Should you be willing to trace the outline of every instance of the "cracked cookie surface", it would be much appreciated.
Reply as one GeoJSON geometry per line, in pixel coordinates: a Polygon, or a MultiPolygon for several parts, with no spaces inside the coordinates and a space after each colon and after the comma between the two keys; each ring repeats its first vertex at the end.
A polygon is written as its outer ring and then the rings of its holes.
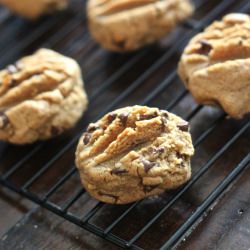
{"type": "Polygon", "coordinates": [[[191,174],[190,159],[194,152],[188,123],[175,115],[157,108],[151,108],[144,106],[133,106],[119,109],[107,114],[101,119],[95,123],[91,123],[88,127],[86,132],[80,138],[76,153],[76,164],[79,170],[81,179],[84,186],[91,195],[97,199],[107,203],[124,204],[139,200],[149,196],[159,194],[169,189],[173,189],[185,183],[190,178],[191,174]]]}
{"type": "Polygon", "coordinates": [[[0,4],[2,4],[18,15],[31,19],[35,19],[45,14],[50,14],[56,11],[61,10],[67,7],[69,1],[67,0],[0,0],[0,4]]]}
{"type": "Polygon", "coordinates": [[[90,0],[88,3],[88,18],[90,31],[95,39],[105,48],[111,50],[120,52],[131,51],[138,49],[148,44],[150,44],[158,40],[168,33],[180,22],[184,20],[193,13],[193,7],[189,0],[139,0],[90,0]]]}
{"type": "Polygon", "coordinates": [[[250,112],[250,16],[245,14],[233,13],[227,15],[220,21],[216,21],[212,24],[203,32],[195,36],[186,47],[179,63],[179,74],[186,86],[190,91],[198,103],[204,104],[219,105],[232,117],[237,118],[241,118],[246,114],[250,112]]]}
{"type": "Polygon", "coordinates": [[[0,71],[0,140],[8,141],[15,144],[24,144],[47,139],[58,135],[75,125],[82,115],[87,106],[87,96],[84,90],[82,81],[80,68],[74,60],[48,49],[41,49],[32,55],[23,58],[14,64],[9,66],[5,69],[0,71]]]}

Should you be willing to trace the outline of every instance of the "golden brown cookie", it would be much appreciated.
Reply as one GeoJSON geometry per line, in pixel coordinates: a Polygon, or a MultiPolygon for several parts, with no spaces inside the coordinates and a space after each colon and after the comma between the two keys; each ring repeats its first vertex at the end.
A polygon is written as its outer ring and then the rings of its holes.
{"type": "Polygon", "coordinates": [[[0,4],[2,4],[8,8],[15,13],[19,15],[30,19],[34,19],[39,17],[45,14],[49,14],[62,9],[66,8],[68,4],[68,0],[0,0],[0,4]]]}
{"type": "Polygon", "coordinates": [[[80,69],[77,63],[73,60],[51,50],[45,49],[40,49],[35,54],[23,58],[15,64],[9,66],[0,72],[0,140],[8,141],[17,144],[24,144],[47,139],[58,135],[68,129],[73,127],[82,115],[87,106],[87,96],[84,90],[80,69]]]}
{"type": "Polygon", "coordinates": [[[161,38],[168,33],[179,23],[191,15],[193,11],[193,7],[189,0],[120,0],[89,0],[88,5],[88,15],[90,32],[95,39],[105,48],[111,50],[120,52],[131,51],[138,49],[146,45],[154,42],[161,38]]]}
{"type": "Polygon", "coordinates": [[[195,36],[186,47],[179,63],[179,74],[186,86],[193,95],[197,102],[203,104],[220,105],[231,117],[240,118],[250,112],[250,15],[234,13],[226,15],[221,21],[216,21],[203,32],[195,36]]]}
{"type": "Polygon", "coordinates": [[[151,108],[144,106],[133,106],[119,109],[107,114],[101,119],[95,123],[90,124],[86,131],[80,139],[76,153],[76,164],[79,170],[81,179],[84,186],[89,193],[98,200],[109,203],[123,204],[132,202],[153,195],[160,194],[165,190],[177,188],[188,180],[191,176],[190,157],[194,154],[194,150],[189,130],[189,126],[187,122],[175,115],[157,108],[151,108]]]}

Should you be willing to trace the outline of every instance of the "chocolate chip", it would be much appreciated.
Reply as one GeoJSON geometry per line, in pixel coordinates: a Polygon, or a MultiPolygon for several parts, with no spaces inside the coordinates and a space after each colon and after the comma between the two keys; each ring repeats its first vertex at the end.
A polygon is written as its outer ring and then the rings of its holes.
{"type": "Polygon", "coordinates": [[[189,123],[185,121],[183,121],[183,123],[177,125],[177,126],[181,131],[188,132],[189,130],[189,123]]]}
{"type": "Polygon", "coordinates": [[[145,192],[150,192],[158,186],[158,185],[151,186],[147,185],[148,186],[143,186],[144,193],[145,192]]]}
{"type": "Polygon", "coordinates": [[[110,125],[116,118],[117,116],[117,114],[113,113],[110,113],[107,118],[110,125]]]}
{"type": "Polygon", "coordinates": [[[154,118],[158,116],[158,115],[156,112],[152,114],[141,114],[139,119],[142,120],[149,120],[154,118]]]}
{"type": "Polygon", "coordinates": [[[162,121],[161,128],[162,132],[165,132],[165,127],[167,126],[165,126],[167,123],[167,119],[163,117],[161,117],[161,123],[162,121]]]}
{"type": "Polygon", "coordinates": [[[0,112],[0,129],[1,129],[5,128],[8,123],[9,123],[9,119],[5,113],[4,112],[0,112]]]}
{"type": "Polygon", "coordinates": [[[160,154],[164,153],[165,150],[164,147],[154,148],[156,147],[149,147],[148,149],[148,153],[151,154],[160,154]]]}
{"type": "Polygon", "coordinates": [[[11,79],[8,84],[9,84],[10,89],[11,88],[15,86],[16,86],[17,82],[15,79],[11,79]]]}
{"type": "Polygon", "coordinates": [[[144,169],[147,174],[151,168],[152,169],[155,165],[156,166],[157,163],[156,162],[152,162],[145,159],[142,159],[141,161],[144,166],[144,169]]]}
{"type": "Polygon", "coordinates": [[[164,153],[165,149],[164,147],[159,147],[158,149],[157,147],[157,152],[160,153],[164,153]]]}
{"type": "Polygon", "coordinates": [[[126,44],[126,41],[124,40],[120,40],[122,41],[113,41],[114,44],[121,49],[124,49],[126,44]]]}
{"type": "Polygon", "coordinates": [[[181,154],[178,152],[177,151],[176,156],[177,158],[182,160],[181,164],[180,162],[180,167],[185,167],[185,166],[184,162],[187,161],[189,160],[187,159],[189,159],[187,155],[181,154]]]}
{"type": "Polygon", "coordinates": [[[198,49],[198,53],[204,55],[208,55],[213,48],[206,40],[201,40],[203,41],[200,41],[201,46],[199,50],[198,49]]]}
{"type": "Polygon", "coordinates": [[[18,72],[19,70],[17,66],[17,65],[12,64],[12,65],[7,66],[6,70],[7,68],[7,70],[10,74],[14,74],[18,72]]]}
{"type": "Polygon", "coordinates": [[[176,152],[176,157],[179,159],[183,159],[182,155],[183,157],[183,155],[178,152],[176,152]]]}
{"type": "Polygon", "coordinates": [[[164,110],[161,110],[161,113],[163,117],[168,118],[169,116],[168,112],[164,110]]]}
{"type": "Polygon", "coordinates": [[[93,132],[99,128],[99,126],[95,124],[90,124],[87,129],[87,132],[93,132]]]}
{"type": "Polygon", "coordinates": [[[126,126],[127,121],[129,114],[130,113],[121,113],[118,117],[120,120],[123,126],[126,126]]]}
{"type": "Polygon", "coordinates": [[[111,174],[121,175],[122,174],[128,173],[129,172],[125,169],[121,169],[117,168],[118,169],[113,169],[111,172],[111,174]]]}
{"type": "Polygon", "coordinates": [[[92,135],[90,134],[92,133],[85,133],[83,139],[84,146],[85,145],[87,145],[90,141],[92,135]]]}
{"type": "Polygon", "coordinates": [[[61,131],[58,127],[52,126],[51,129],[51,133],[54,137],[55,136],[59,135],[61,131]]]}

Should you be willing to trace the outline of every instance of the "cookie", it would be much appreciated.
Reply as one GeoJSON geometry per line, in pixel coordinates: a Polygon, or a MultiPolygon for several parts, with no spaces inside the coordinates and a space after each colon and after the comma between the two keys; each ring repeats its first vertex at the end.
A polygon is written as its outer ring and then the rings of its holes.
{"type": "Polygon", "coordinates": [[[92,35],[104,48],[114,51],[120,52],[133,51],[158,40],[168,33],[180,22],[184,20],[193,13],[193,6],[189,0],[143,0],[139,1],[131,0],[89,0],[87,8],[88,12],[89,28],[92,35]]]}
{"type": "Polygon", "coordinates": [[[107,114],[97,122],[89,125],[86,132],[81,136],[76,152],[76,165],[79,170],[82,182],[86,190],[94,197],[99,200],[107,203],[120,204],[124,204],[139,200],[149,196],[160,194],[166,190],[176,188],[188,181],[191,175],[190,158],[194,154],[194,150],[189,130],[189,124],[177,116],[166,111],[161,110],[144,106],[135,106],[118,109],[107,114]]]}
{"type": "Polygon", "coordinates": [[[40,49],[35,54],[23,58],[14,64],[9,66],[5,69],[0,71],[0,140],[7,141],[16,144],[22,144],[31,143],[40,140],[45,140],[58,135],[73,127],[82,115],[87,106],[87,96],[84,90],[79,66],[75,61],[51,50],[45,49],[40,49]]]}
{"type": "Polygon", "coordinates": [[[13,12],[21,16],[31,19],[35,19],[45,14],[49,14],[59,10],[65,9],[66,8],[68,4],[68,0],[0,0],[0,3],[8,8],[13,12]]]}
{"type": "Polygon", "coordinates": [[[203,32],[195,36],[186,47],[179,63],[179,75],[198,103],[202,104],[217,105],[221,106],[230,117],[237,118],[241,118],[246,114],[250,112],[250,15],[233,13],[225,16],[221,21],[217,21],[212,24],[203,32]]]}

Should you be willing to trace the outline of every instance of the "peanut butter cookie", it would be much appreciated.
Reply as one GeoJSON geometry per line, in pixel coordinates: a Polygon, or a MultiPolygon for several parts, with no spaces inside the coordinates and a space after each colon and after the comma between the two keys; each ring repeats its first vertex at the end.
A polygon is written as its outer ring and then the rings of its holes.
{"type": "Polygon", "coordinates": [[[45,14],[49,14],[54,12],[58,10],[61,10],[67,7],[68,4],[68,0],[0,0],[0,4],[2,4],[18,15],[31,19],[35,19],[45,14]]]}
{"type": "Polygon", "coordinates": [[[234,13],[226,15],[221,21],[216,21],[203,32],[194,37],[186,47],[179,63],[179,74],[186,86],[193,95],[197,102],[203,104],[220,105],[231,117],[240,118],[250,112],[250,15],[234,13]]]}
{"type": "Polygon", "coordinates": [[[79,170],[82,182],[87,191],[98,200],[109,203],[124,204],[139,200],[152,195],[160,194],[165,190],[177,188],[188,180],[191,175],[190,158],[194,153],[188,123],[175,115],[157,108],[151,108],[144,106],[133,106],[119,109],[107,114],[101,119],[95,123],[90,124],[87,130],[80,139],[76,154],[76,164],[79,170]]]}
{"type": "Polygon", "coordinates": [[[89,27],[93,36],[104,48],[119,52],[132,51],[154,42],[161,38],[168,33],[180,22],[190,16],[193,12],[193,7],[189,0],[108,0],[89,0],[88,5],[88,11],[89,27]]]}
{"type": "Polygon", "coordinates": [[[34,54],[23,58],[15,64],[9,66],[0,72],[0,140],[8,141],[15,144],[24,144],[51,138],[74,126],[82,115],[87,106],[87,97],[83,87],[80,68],[74,60],[63,56],[53,51],[46,49],[41,49],[34,54]]]}

